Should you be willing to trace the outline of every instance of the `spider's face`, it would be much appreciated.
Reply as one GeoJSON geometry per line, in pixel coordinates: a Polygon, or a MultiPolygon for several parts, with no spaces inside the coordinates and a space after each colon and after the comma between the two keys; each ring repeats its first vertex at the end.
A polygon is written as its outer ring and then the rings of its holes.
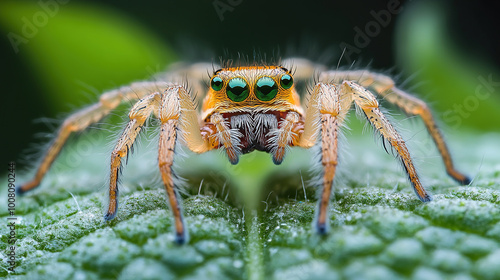
{"type": "Polygon", "coordinates": [[[209,117],[213,112],[226,113],[235,112],[233,113],[272,111],[278,111],[282,112],[291,110],[296,111],[300,111],[300,107],[299,97],[294,87],[294,81],[291,73],[287,69],[277,66],[252,66],[248,67],[224,68],[215,72],[210,82],[210,86],[209,91],[204,101],[202,109],[204,118],[209,117]]]}

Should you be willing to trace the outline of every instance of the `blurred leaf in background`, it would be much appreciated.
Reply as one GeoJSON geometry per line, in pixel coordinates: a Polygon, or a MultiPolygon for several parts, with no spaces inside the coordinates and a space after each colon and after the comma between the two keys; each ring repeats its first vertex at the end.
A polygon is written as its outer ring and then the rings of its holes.
{"type": "Polygon", "coordinates": [[[85,106],[97,101],[99,96],[104,90],[116,88],[136,80],[150,79],[151,75],[163,70],[170,62],[178,60],[169,46],[140,24],[116,10],[100,5],[63,1],[49,0],[45,1],[1,1],[0,6],[0,29],[11,45],[6,60],[17,65],[3,71],[14,71],[4,90],[6,95],[5,104],[15,103],[2,111],[8,117],[16,116],[15,121],[6,123],[4,128],[10,136],[4,144],[10,148],[2,154],[1,162],[20,159],[21,151],[25,150],[29,143],[41,142],[32,136],[38,131],[51,132],[47,127],[33,125],[33,121],[42,117],[54,118],[62,113],[67,114],[79,107],[85,106]],[[11,141],[12,137],[16,137],[17,141],[11,141]],[[14,58],[10,53],[16,54],[14,58]]]}
{"type": "MultiPolygon", "coordinates": [[[[451,5],[438,1],[420,1],[409,4],[402,15],[396,32],[396,43],[398,65],[408,73],[417,73],[416,80],[422,83],[417,90],[422,93],[429,93],[423,97],[432,104],[439,118],[447,127],[455,130],[462,129],[466,127],[479,130],[500,130],[500,72],[488,60],[476,54],[470,54],[461,49],[452,40],[447,28],[447,18],[452,11],[451,5]]],[[[476,32],[485,32],[480,29],[476,32]]]]}
{"type": "Polygon", "coordinates": [[[67,111],[67,104],[74,104],[82,93],[82,84],[92,87],[99,93],[106,89],[112,88],[139,79],[147,78],[156,71],[162,70],[167,64],[176,58],[167,45],[138,24],[125,16],[102,6],[97,6],[78,4],[67,5],[54,1],[25,2],[21,1],[8,1],[0,4],[0,23],[9,31],[8,35],[18,55],[27,56],[42,85],[47,86],[48,102],[54,111],[67,111]]]}

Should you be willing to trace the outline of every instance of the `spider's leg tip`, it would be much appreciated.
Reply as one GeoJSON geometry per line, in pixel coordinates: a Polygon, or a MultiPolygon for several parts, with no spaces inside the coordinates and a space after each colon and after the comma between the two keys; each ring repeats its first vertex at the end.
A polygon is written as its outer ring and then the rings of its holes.
{"type": "Polygon", "coordinates": [[[447,171],[448,175],[457,182],[462,185],[469,185],[472,181],[472,179],[470,177],[463,174],[457,171],[447,171]]]}
{"type": "Polygon", "coordinates": [[[326,223],[317,223],[316,228],[317,233],[322,236],[327,234],[328,230],[326,223]]]}
{"type": "Polygon", "coordinates": [[[104,215],[103,219],[104,217],[104,221],[109,221],[115,218],[117,213],[116,212],[112,213],[108,212],[104,215]]]}
{"type": "Polygon", "coordinates": [[[458,182],[462,185],[468,185],[473,181],[467,176],[463,176],[465,177],[461,180],[458,180],[458,182]]]}
{"type": "Polygon", "coordinates": [[[16,193],[16,195],[20,195],[20,196],[38,187],[39,185],[38,183],[34,183],[34,181],[30,181],[16,187],[15,191],[16,193]]]}
{"type": "Polygon", "coordinates": [[[421,201],[425,203],[428,202],[432,201],[433,199],[431,195],[427,193],[426,192],[425,196],[418,196],[421,201]]]}
{"type": "Polygon", "coordinates": [[[186,235],[183,233],[176,233],[174,241],[176,244],[181,245],[185,244],[187,241],[186,235]]]}
{"type": "Polygon", "coordinates": [[[25,191],[24,191],[22,187],[23,187],[22,185],[17,187],[16,188],[16,195],[19,195],[20,196],[24,194],[25,193],[27,192],[25,191]]]}

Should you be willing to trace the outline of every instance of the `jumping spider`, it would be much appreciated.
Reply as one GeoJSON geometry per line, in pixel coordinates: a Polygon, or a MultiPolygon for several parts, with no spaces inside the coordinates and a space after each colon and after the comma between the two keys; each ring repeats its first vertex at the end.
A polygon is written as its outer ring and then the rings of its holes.
{"type": "Polygon", "coordinates": [[[38,186],[65,143],[71,133],[82,130],[109,114],[123,101],[138,100],[130,110],[128,123],[111,154],[109,190],[109,204],[103,219],[110,220],[116,216],[118,207],[118,178],[123,159],[128,153],[147,118],[152,114],[161,121],[158,159],[161,176],[174,217],[176,240],[179,244],[185,242],[186,230],[180,207],[172,168],[178,139],[193,152],[202,153],[215,149],[222,149],[232,164],[237,164],[240,155],[256,150],[270,153],[275,164],[279,164],[283,161],[287,148],[291,146],[310,148],[316,145],[321,145],[322,185],[319,196],[319,209],[315,227],[320,234],[326,233],[327,210],[334,177],[337,168],[339,127],[343,122],[353,103],[375,129],[392,147],[398,156],[419,199],[424,202],[430,201],[431,197],[421,184],[405,142],[381,111],[375,95],[380,96],[409,115],[417,115],[421,117],[429,133],[437,146],[449,176],[462,184],[469,184],[470,179],[455,169],[445,142],[426,104],[422,101],[397,88],[392,79],[384,75],[365,71],[328,71],[303,59],[283,60],[283,65],[295,65],[295,74],[283,66],[261,66],[225,67],[213,72],[208,83],[206,72],[213,69],[213,65],[201,63],[179,68],[162,76],[162,81],[139,82],[103,93],[98,103],[72,114],[64,121],[51,145],[43,158],[33,179],[18,188],[19,193],[24,193],[38,186]],[[307,98],[309,103],[303,109],[294,82],[301,80],[309,80],[318,72],[315,84],[307,98]],[[207,91],[202,103],[200,114],[196,110],[198,101],[182,83],[176,82],[181,77],[186,78],[197,92],[207,91]]]}

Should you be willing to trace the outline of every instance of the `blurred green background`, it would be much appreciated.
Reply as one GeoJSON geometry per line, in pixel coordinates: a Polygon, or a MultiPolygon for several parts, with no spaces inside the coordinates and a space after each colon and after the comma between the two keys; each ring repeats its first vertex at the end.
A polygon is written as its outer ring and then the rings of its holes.
{"type": "Polygon", "coordinates": [[[239,53],[252,57],[254,53],[269,57],[290,56],[303,56],[335,68],[344,47],[346,51],[339,65],[347,67],[354,63],[356,67],[367,67],[395,75],[404,88],[429,101],[446,131],[500,131],[500,46],[498,38],[500,26],[494,18],[497,9],[488,1],[400,1],[248,1],[242,0],[137,2],[133,1],[1,1],[0,6],[0,51],[2,58],[2,113],[3,117],[1,162],[20,161],[30,145],[42,143],[38,134],[52,132],[61,118],[82,106],[95,102],[100,92],[137,80],[145,79],[174,61],[219,61],[220,57],[237,58],[239,53]]]}

